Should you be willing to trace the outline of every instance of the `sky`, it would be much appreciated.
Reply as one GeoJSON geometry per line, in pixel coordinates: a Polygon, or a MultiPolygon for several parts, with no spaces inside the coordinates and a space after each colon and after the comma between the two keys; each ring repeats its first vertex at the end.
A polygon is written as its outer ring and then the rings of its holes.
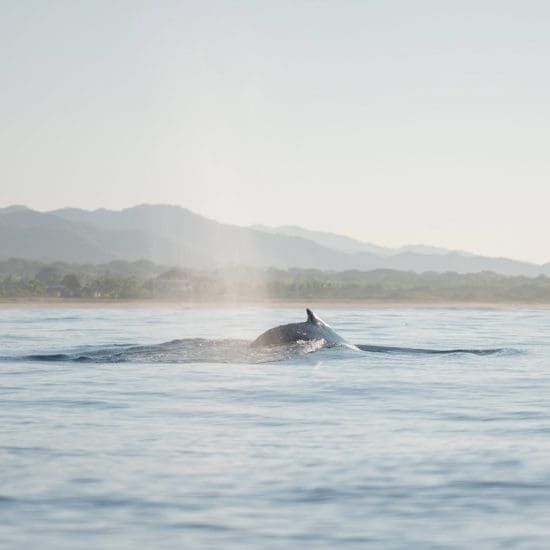
{"type": "Polygon", "coordinates": [[[550,260],[550,2],[526,0],[227,1],[111,0],[0,0],[0,206],[23,204],[42,211],[66,206],[119,209],[143,203],[177,204],[220,221],[237,224],[298,225],[312,229],[335,232],[387,246],[421,243],[542,263],[550,260]]]}

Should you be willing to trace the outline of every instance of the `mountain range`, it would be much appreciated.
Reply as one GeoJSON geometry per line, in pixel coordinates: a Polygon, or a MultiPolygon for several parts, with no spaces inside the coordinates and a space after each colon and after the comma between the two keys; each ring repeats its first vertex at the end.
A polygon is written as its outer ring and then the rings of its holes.
{"type": "Polygon", "coordinates": [[[66,208],[45,212],[36,211],[23,206],[16,205],[0,209],[0,260],[12,257],[84,263],[100,263],[116,260],[149,260],[162,265],[174,265],[193,268],[211,268],[241,265],[253,267],[308,268],[336,271],[355,269],[364,270],[383,268],[420,272],[426,271],[468,273],[488,271],[506,275],[550,275],[550,263],[541,265],[504,258],[485,257],[468,253],[421,245],[406,246],[398,249],[387,248],[335,234],[315,231],[293,226],[270,227],[262,226],[244,227],[216,222],[179,206],[163,205],[141,205],[118,211],[102,209],[91,211],[73,208],[66,208]]]}

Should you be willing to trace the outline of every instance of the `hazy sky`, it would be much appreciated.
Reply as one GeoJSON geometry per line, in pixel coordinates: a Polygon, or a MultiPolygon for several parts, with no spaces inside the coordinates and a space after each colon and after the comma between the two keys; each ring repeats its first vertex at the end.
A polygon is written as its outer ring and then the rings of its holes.
{"type": "Polygon", "coordinates": [[[63,206],[120,208],[146,202],[179,204],[212,218],[233,223],[297,224],[310,228],[338,232],[385,245],[422,243],[543,262],[550,260],[550,2],[522,0],[232,1],[0,0],[0,206],[21,202],[42,211],[63,206]]]}

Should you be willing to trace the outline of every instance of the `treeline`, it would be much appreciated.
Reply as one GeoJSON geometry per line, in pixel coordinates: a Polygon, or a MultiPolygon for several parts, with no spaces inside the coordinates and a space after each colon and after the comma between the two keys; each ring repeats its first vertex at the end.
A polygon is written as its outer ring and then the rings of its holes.
{"type": "Polygon", "coordinates": [[[239,267],[205,271],[162,267],[147,261],[133,262],[118,261],[100,265],[83,265],[58,262],[46,263],[17,259],[0,261],[0,299],[47,297],[100,300],[111,299],[172,299],[182,301],[202,301],[206,302],[260,300],[328,300],[407,302],[499,302],[550,303],[550,277],[540,276],[535,278],[502,276],[491,272],[468,274],[426,272],[421,274],[390,270],[330,272],[301,269],[280,270],[276,269],[251,269],[239,267]]]}

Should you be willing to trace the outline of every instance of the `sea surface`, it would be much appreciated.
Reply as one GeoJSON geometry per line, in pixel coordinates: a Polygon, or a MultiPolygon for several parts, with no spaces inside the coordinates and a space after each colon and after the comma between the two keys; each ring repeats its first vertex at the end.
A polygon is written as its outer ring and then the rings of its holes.
{"type": "Polygon", "coordinates": [[[304,309],[66,308],[0,308],[0,549],[270,548],[550,548],[550,309],[416,309],[314,308],[339,334],[371,351],[343,347],[325,348],[319,341],[268,350],[251,350],[248,342],[273,325],[305,320],[304,309]],[[468,350],[440,355],[425,350],[468,350]]]}

